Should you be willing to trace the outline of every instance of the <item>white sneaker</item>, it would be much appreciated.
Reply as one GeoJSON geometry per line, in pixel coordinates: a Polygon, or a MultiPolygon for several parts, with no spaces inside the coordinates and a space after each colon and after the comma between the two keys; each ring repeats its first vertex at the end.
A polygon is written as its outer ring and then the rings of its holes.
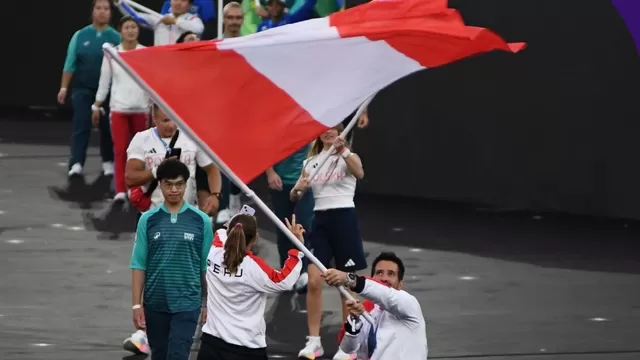
{"type": "Polygon", "coordinates": [[[124,349],[131,352],[135,354],[142,354],[149,355],[150,351],[147,337],[145,332],[141,330],[138,330],[130,337],[125,340],[123,344],[124,349]]]}
{"type": "Polygon", "coordinates": [[[305,273],[302,273],[296,282],[294,286],[294,290],[299,291],[306,287],[308,283],[308,275],[305,271],[305,273]]]}
{"type": "Polygon", "coordinates": [[[343,351],[341,350],[343,349],[339,349],[337,353],[334,355],[333,360],[354,360],[358,357],[357,356],[356,354],[348,354],[343,351]]]}
{"type": "Polygon", "coordinates": [[[220,224],[223,224],[229,221],[237,212],[233,211],[230,209],[224,209],[218,213],[216,218],[216,222],[220,224]]]}
{"type": "Polygon", "coordinates": [[[300,359],[306,359],[313,360],[319,357],[324,355],[324,351],[322,346],[320,336],[308,336],[306,344],[304,348],[299,352],[298,357],[300,359]]]}
{"type": "Polygon", "coordinates": [[[114,166],[112,162],[103,162],[102,166],[103,170],[103,174],[106,176],[112,176],[114,173],[114,166]]]}
{"type": "Polygon", "coordinates": [[[127,194],[124,192],[120,192],[115,195],[113,199],[114,203],[116,201],[122,201],[122,202],[126,201],[127,197],[127,194]]]}
{"type": "Polygon", "coordinates": [[[68,174],[70,176],[82,176],[83,172],[83,167],[80,163],[77,163],[73,164],[68,174]]]}

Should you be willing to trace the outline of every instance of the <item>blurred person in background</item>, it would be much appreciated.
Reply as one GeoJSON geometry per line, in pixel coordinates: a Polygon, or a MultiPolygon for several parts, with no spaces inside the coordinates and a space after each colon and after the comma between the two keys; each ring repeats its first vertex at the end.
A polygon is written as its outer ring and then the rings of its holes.
{"type": "MultiPolygon", "coordinates": [[[[71,152],[69,164],[69,176],[82,176],[92,127],[92,113],[91,109],[97,92],[103,55],[103,43],[109,43],[115,46],[121,42],[120,34],[109,25],[111,18],[111,8],[109,0],[93,0],[92,24],[77,31],[73,36],[68,46],[67,54],[62,75],[61,84],[57,99],[60,104],[64,104],[66,99],[69,86],[72,85],[71,103],[74,113],[72,123],[71,152]]],[[[107,176],[114,175],[113,161],[114,157],[112,140],[108,120],[99,122],[100,130],[100,153],[102,160],[102,173],[107,176]]],[[[101,112],[102,118],[106,116],[108,109],[101,112]]]]}
{"type": "Polygon", "coordinates": [[[269,29],[310,19],[314,16],[314,10],[317,0],[305,0],[305,3],[296,10],[289,13],[285,12],[286,4],[286,0],[268,0],[267,7],[268,17],[263,20],[258,26],[257,31],[259,32],[264,31],[269,29]]]}
{"type": "MultiPolygon", "coordinates": [[[[303,164],[311,147],[307,145],[278,163],[267,169],[266,173],[271,201],[275,215],[283,222],[294,215],[300,225],[306,229],[311,229],[311,225],[313,218],[314,203],[313,194],[309,191],[305,192],[302,197],[294,201],[289,198],[293,188],[302,174],[303,164]]],[[[277,244],[280,260],[281,267],[288,258],[288,251],[295,248],[288,236],[277,227],[277,244]]],[[[303,272],[296,284],[295,288],[300,292],[306,290],[308,278],[306,271],[306,260],[305,265],[302,270],[303,272]]],[[[305,238],[309,237],[308,233],[305,238]]]]}
{"type": "MultiPolygon", "coordinates": [[[[196,14],[203,22],[207,22],[212,20],[216,17],[215,10],[215,5],[213,0],[193,0],[192,4],[188,12],[191,14],[196,14]]],[[[171,11],[171,0],[166,0],[163,4],[162,8],[160,12],[163,15],[169,14],[171,11]]]]}
{"type": "MultiPolygon", "coordinates": [[[[175,157],[189,167],[190,175],[185,192],[185,201],[193,205],[197,204],[196,187],[194,178],[196,165],[201,167],[205,171],[208,181],[209,187],[213,190],[204,205],[200,204],[200,208],[205,208],[208,213],[216,211],[218,207],[221,184],[220,172],[203,150],[185,134],[181,133],[175,123],[154,103],[152,114],[154,127],[135,134],[127,150],[127,161],[125,171],[125,181],[129,187],[148,187],[151,182],[156,179],[155,174],[159,165],[169,158],[175,157]],[[174,138],[174,147],[169,146],[174,138]]],[[[156,188],[151,195],[151,208],[158,206],[163,202],[162,192],[156,188]]]]}
{"type": "Polygon", "coordinates": [[[262,21],[262,20],[268,16],[268,13],[265,7],[257,4],[255,0],[242,0],[242,8],[245,15],[243,23],[241,29],[241,34],[246,35],[251,34],[257,32],[258,26],[262,21]]]}
{"type": "MultiPolygon", "coordinates": [[[[114,61],[107,56],[103,58],[98,90],[92,108],[92,120],[96,125],[101,121],[108,121],[102,117],[103,110],[102,105],[110,92],[110,119],[115,157],[115,185],[116,193],[114,201],[121,202],[126,201],[127,191],[125,181],[125,169],[127,158],[126,150],[132,138],[135,134],[148,128],[148,112],[150,104],[148,94],[114,61]]],[[[122,43],[116,47],[117,51],[121,52],[144,48],[138,43],[139,25],[131,16],[125,16],[120,19],[118,26],[122,39],[122,43]]]]}
{"type": "Polygon", "coordinates": [[[244,20],[245,15],[241,4],[235,1],[233,1],[225,5],[223,9],[223,38],[232,38],[241,36],[241,30],[244,20]]]}
{"type": "MultiPolygon", "coordinates": [[[[216,220],[217,224],[223,224],[230,220],[232,216],[236,214],[241,209],[241,192],[239,188],[223,175],[223,197],[221,201],[222,210],[217,215],[216,220]]],[[[223,12],[223,31],[222,38],[233,38],[241,36],[241,29],[244,19],[244,13],[240,3],[234,1],[225,5],[223,12]]]]}
{"type": "Polygon", "coordinates": [[[190,31],[186,31],[179,37],[176,43],[183,43],[199,41],[200,39],[198,35],[190,31]]]}
{"type": "Polygon", "coordinates": [[[197,14],[192,14],[188,12],[193,4],[193,0],[171,0],[170,4],[171,10],[169,14],[159,17],[155,14],[140,13],[135,10],[124,0],[119,0],[116,4],[122,14],[132,16],[141,25],[154,31],[154,45],[164,45],[176,43],[182,32],[190,31],[201,36],[204,30],[204,24],[197,14]]]}
{"type": "MultiPolygon", "coordinates": [[[[313,144],[309,156],[304,163],[301,177],[291,191],[290,196],[292,201],[301,199],[299,195],[311,188],[315,202],[313,224],[308,239],[309,249],[325,267],[330,268],[333,260],[336,269],[346,272],[356,272],[367,268],[367,263],[355,208],[354,198],[357,180],[365,177],[361,159],[347,147],[346,140],[339,137],[344,127],[340,124],[324,132],[313,144]],[[332,153],[328,153],[332,145],[336,148],[332,153]],[[320,162],[328,156],[328,160],[320,166],[320,162]],[[310,178],[318,168],[320,169],[314,177],[310,178]]],[[[323,307],[322,297],[323,277],[318,267],[310,263],[308,269],[307,315],[309,336],[306,345],[299,353],[299,358],[314,359],[324,354],[320,336],[320,329],[323,307]]],[[[352,355],[339,350],[332,359],[336,360],[351,359],[352,355]]],[[[349,313],[343,298],[342,314],[344,323],[349,313]]]]}

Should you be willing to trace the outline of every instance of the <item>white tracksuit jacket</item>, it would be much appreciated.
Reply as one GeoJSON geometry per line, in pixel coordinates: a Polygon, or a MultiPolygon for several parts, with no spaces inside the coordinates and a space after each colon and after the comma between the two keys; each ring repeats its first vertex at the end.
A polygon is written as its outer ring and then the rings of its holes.
{"type": "MultiPolygon", "coordinates": [[[[374,320],[376,332],[376,346],[370,360],[426,360],[428,355],[428,347],[426,333],[426,326],[420,305],[417,299],[405,291],[393,289],[374,280],[358,277],[358,282],[354,290],[363,298],[372,302],[377,305],[369,312],[374,320]]],[[[346,353],[366,353],[367,341],[371,326],[366,320],[362,319],[363,325],[360,332],[356,335],[345,334],[339,347],[346,353]]]]}

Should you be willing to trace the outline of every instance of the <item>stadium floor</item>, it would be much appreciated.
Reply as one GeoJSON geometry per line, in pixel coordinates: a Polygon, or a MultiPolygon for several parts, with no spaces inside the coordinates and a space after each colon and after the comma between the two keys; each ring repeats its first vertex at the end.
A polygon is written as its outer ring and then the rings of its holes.
{"type": "MultiPolygon", "coordinates": [[[[639,223],[484,209],[472,206],[363,195],[356,201],[369,259],[381,250],[394,250],[407,262],[406,289],[420,299],[427,322],[431,359],[538,360],[628,360],[640,358],[640,296],[639,223]]],[[[3,359],[38,359],[61,360],[89,358],[95,360],[129,358],[119,345],[131,330],[128,258],[131,249],[134,214],[124,211],[111,211],[102,191],[109,185],[97,178],[100,167],[96,148],[92,146],[87,163],[87,184],[78,183],[69,192],[65,177],[69,124],[52,120],[21,116],[0,119],[3,130],[0,134],[0,304],[0,350],[3,359]]],[[[270,299],[266,318],[270,354],[273,358],[292,359],[304,342],[306,330],[304,296],[285,294],[270,299]]],[[[334,289],[324,291],[326,307],[322,332],[328,356],[336,349],[335,337],[340,324],[339,298],[334,289]]],[[[271,226],[263,220],[260,253],[271,264],[278,262],[271,226]]],[[[259,181],[252,185],[259,195],[264,193],[265,182],[259,181]]]]}

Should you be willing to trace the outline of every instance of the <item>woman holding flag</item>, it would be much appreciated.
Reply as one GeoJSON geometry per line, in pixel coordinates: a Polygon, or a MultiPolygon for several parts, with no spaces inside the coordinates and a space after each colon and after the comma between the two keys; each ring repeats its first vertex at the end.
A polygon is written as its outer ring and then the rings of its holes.
{"type": "MultiPolygon", "coordinates": [[[[347,147],[346,140],[339,136],[343,129],[342,123],[324,133],[314,142],[308,158],[305,160],[302,175],[290,193],[290,199],[297,200],[311,187],[315,203],[313,224],[308,241],[310,249],[323,265],[330,269],[332,260],[336,261],[334,268],[350,273],[368,268],[367,264],[354,203],[354,198],[357,180],[365,177],[361,159],[347,147]],[[336,152],[328,153],[333,145],[336,152]],[[328,160],[321,163],[328,155],[328,160]]],[[[309,336],[306,345],[299,353],[299,358],[314,359],[324,354],[320,336],[320,330],[322,311],[322,297],[323,277],[318,267],[310,263],[307,270],[308,276],[307,311],[309,336]]],[[[340,350],[334,355],[334,360],[350,359],[349,355],[340,350]]],[[[343,298],[343,323],[349,314],[343,298]]]]}
{"type": "MultiPolygon", "coordinates": [[[[289,250],[289,257],[280,271],[274,270],[260,258],[252,254],[251,250],[258,240],[257,223],[253,215],[254,210],[245,205],[239,214],[235,215],[228,224],[228,230],[218,230],[207,259],[206,279],[207,283],[207,317],[202,329],[201,343],[197,360],[267,360],[264,313],[268,294],[272,294],[290,290],[294,285],[300,275],[303,254],[296,249],[289,250]]],[[[286,226],[302,242],[304,230],[297,222],[294,215],[290,221],[286,219],[286,226]]]]}
{"type": "Polygon", "coordinates": [[[268,16],[258,25],[257,30],[259,32],[285,25],[300,22],[313,18],[313,10],[318,0],[304,0],[304,3],[296,10],[285,14],[286,0],[268,0],[267,6],[268,16]]]}

